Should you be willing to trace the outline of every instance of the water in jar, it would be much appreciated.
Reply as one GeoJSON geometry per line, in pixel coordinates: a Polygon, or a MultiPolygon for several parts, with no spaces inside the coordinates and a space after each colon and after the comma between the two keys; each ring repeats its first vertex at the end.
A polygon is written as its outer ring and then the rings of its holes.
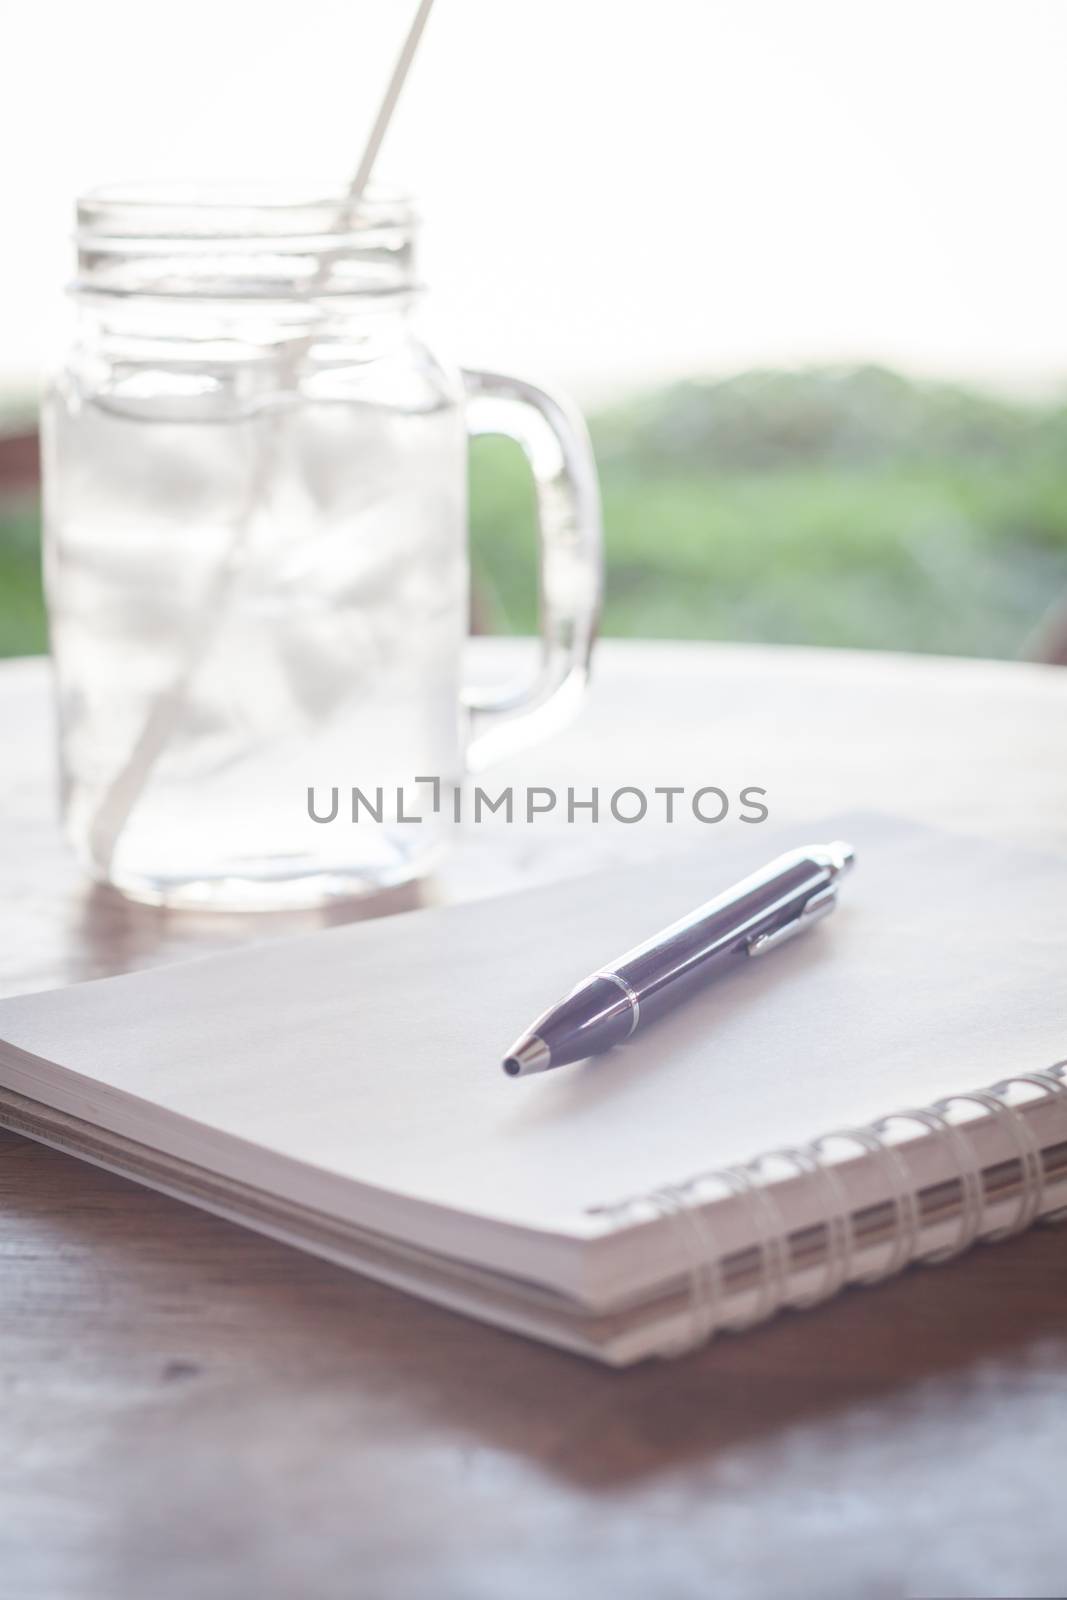
{"type": "Polygon", "coordinates": [[[63,795],[68,829],[86,866],[139,898],[179,904],[298,905],[411,877],[436,849],[442,823],[428,813],[419,775],[455,780],[460,770],[459,656],[467,618],[465,440],[461,410],[443,384],[395,382],[381,395],[362,373],[327,372],[287,385],[272,374],[231,365],[215,371],[201,358],[186,365],[118,368],[102,386],[82,385],[70,374],[57,385],[45,410],[45,447],[50,457],[45,571],[63,731],[63,795]],[[384,820],[350,819],[350,786],[383,793],[384,820]],[[311,820],[307,790],[315,788],[323,815],[333,786],[340,788],[339,816],[329,824],[311,820]],[[425,813],[421,824],[398,820],[396,790],[408,793],[404,814],[425,813]]]}

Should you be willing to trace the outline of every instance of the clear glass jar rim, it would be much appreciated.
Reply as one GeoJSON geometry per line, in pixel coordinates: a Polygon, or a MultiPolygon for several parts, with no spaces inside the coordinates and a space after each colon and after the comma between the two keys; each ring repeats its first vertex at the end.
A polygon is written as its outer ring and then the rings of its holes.
{"type": "Polygon", "coordinates": [[[379,185],[370,187],[355,206],[344,192],[328,184],[216,180],[196,181],[110,183],[83,192],[77,199],[78,234],[82,238],[239,239],[246,240],[334,236],[358,237],[381,228],[410,230],[418,221],[410,196],[401,190],[379,185]]]}

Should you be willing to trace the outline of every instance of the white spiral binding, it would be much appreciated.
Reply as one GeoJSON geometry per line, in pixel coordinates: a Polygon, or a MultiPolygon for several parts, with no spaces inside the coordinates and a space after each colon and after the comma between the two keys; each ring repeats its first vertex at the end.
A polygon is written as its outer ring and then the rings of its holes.
{"type": "Polygon", "coordinates": [[[769,1202],[765,1189],[754,1182],[758,1175],[758,1163],[754,1162],[748,1165],[729,1168],[724,1174],[748,1200],[753,1207],[753,1221],[757,1236],[755,1241],[761,1263],[760,1280],[756,1304],[747,1315],[736,1315],[728,1325],[733,1331],[740,1331],[761,1321],[774,1313],[779,1286],[784,1282],[782,1253],[784,1244],[776,1227],[776,1208],[769,1202]]]}
{"type": "Polygon", "coordinates": [[[688,1278],[690,1289],[690,1324],[688,1334],[680,1333],[676,1341],[663,1346],[661,1353],[665,1355],[681,1354],[706,1342],[715,1331],[715,1308],[721,1299],[721,1260],[705,1216],[689,1202],[685,1186],[667,1186],[650,1194],[647,1199],[662,1218],[679,1224],[678,1230],[688,1264],[688,1278]]]}
{"type": "Polygon", "coordinates": [[[927,1260],[937,1263],[947,1262],[964,1253],[980,1236],[984,1207],[984,1192],[981,1167],[974,1146],[961,1130],[948,1121],[945,1108],[950,1102],[940,1102],[936,1107],[910,1110],[896,1114],[898,1118],[915,1121],[943,1137],[955,1157],[961,1192],[959,1234],[954,1242],[928,1255],[927,1260]]]}
{"type": "Polygon", "coordinates": [[[906,1164],[900,1153],[893,1145],[885,1144],[885,1136],[889,1126],[900,1116],[890,1116],[874,1124],[874,1132],[883,1142],[883,1148],[890,1159],[889,1166],[895,1177],[893,1199],[896,1221],[893,1239],[893,1248],[888,1261],[882,1271],[870,1273],[865,1281],[872,1283],[882,1278],[887,1278],[902,1270],[917,1254],[921,1223],[917,1195],[906,1164]]]}
{"type": "MultiPolygon", "coordinates": [[[[1006,1098],[1016,1085],[1026,1085],[1067,1102],[1067,1062],[1063,1061],[1046,1071],[1015,1075],[988,1089],[953,1094],[929,1108],[900,1111],[868,1127],[830,1134],[802,1148],[775,1150],[749,1163],[709,1173],[611,1206],[590,1208],[620,1221],[632,1219],[635,1208],[651,1209],[675,1228],[687,1269],[689,1309],[688,1327],[661,1352],[673,1356],[701,1345],[718,1330],[739,1331],[773,1317],[786,1301],[803,1308],[833,1297],[847,1282],[870,1284],[892,1276],[917,1257],[922,1225],[916,1187],[904,1156],[886,1137],[892,1123],[909,1121],[942,1138],[953,1154],[960,1191],[960,1216],[958,1234],[945,1248],[924,1254],[924,1260],[942,1262],[965,1252],[977,1239],[1000,1240],[1026,1229],[1041,1215],[1047,1186],[1041,1149],[1020,1107],[1006,1098]],[[895,1218],[891,1251],[885,1264],[861,1272],[856,1265],[857,1247],[851,1201],[825,1152],[828,1145],[842,1141],[857,1143],[864,1152],[881,1158],[895,1218]],[[779,1161],[793,1166],[799,1174],[817,1177],[825,1190],[826,1263],[822,1279],[810,1292],[790,1294],[789,1226],[770,1184],[759,1181],[768,1163],[779,1161]],[[731,1314],[723,1279],[723,1258],[715,1239],[703,1191],[709,1183],[719,1185],[749,1205],[754,1243],[761,1263],[754,1304],[748,1312],[731,1314]],[[952,1106],[969,1102],[992,1116],[1011,1138],[1020,1169],[1019,1198],[1014,1215],[995,1231],[984,1227],[987,1204],[981,1162],[965,1127],[948,1120],[952,1106]]],[[[1067,1219],[1067,1205],[1041,1220],[1067,1219]]]]}
{"type": "MultiPolygon", "coordinates": [[[[843,1192],[835,1177],[820,1165],[811,1151],[782,1148],[758,1159],[754,1166],[756,1170],[772,1161],[782,1161],[794,1165],[801,1174],[816,1176],[821,1180],[830,1180],[827,1185],[835,1202],[843,1202],[843,1192]]],[[[771,1213],[776,1221],[775,1236],[777,1243],[778,1281],[781,1286],[777,1299],[779,1306],[787,1288],[788,1270],[788,1255],[785,1242],[788,1229],[779,1205],[770,1187],[759,1190],[763,1198],[765,1209],[771,1213]]],[[[811,1294],[796,1302],[805,1306],[814,1304],[822,1297],[821,1287],[811,1294]]]]}

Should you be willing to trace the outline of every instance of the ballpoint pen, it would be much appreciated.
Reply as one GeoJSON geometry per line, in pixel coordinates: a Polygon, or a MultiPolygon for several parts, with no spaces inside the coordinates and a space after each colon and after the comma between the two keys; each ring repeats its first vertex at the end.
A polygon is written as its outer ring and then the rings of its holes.
{"type": "Polygon", "coordinates": [[[712,977],[772,951],[835,909],[840,878],[854,866],[854,851],[846,842],[836,841],[829,844],[805,846],[780,856],[617,959],[594,972],[536,1020],[509,1050],[502,1064],[507,1076],[530,1075],[603,1053],[681,1002],[712,977]]]}

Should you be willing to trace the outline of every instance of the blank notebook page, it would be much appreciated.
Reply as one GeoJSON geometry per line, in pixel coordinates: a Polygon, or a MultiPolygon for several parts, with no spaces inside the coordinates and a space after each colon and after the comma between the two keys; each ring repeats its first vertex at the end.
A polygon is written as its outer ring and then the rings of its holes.
{"type": "MultiPolygon", "coordinates": [[[[516,1033],[579,979],[799,839],[771,841],[764,831],[667,864],[621,869],[501,899],[407,915],[248,948],[225,956],[0,1002],[0,1039],[203,1126],[385,1190],[530,1227],[582,1234],[584,1209],[725,1165],[1021,1071],[1044,1069],[1067,1053],[1067,863],[869,817],[848,825],[859,855],[835,914],[802,938],[737,972],[609,1056],[540,1077],[510,1081],[498,1063],[516,1033]]],[[[78,1113],[109,1122],[112,1101],[82,1082],[78,1113]]],[[[151,1111],[135,1106],[146,1142],[153,1142],[151,1111]]]]}

